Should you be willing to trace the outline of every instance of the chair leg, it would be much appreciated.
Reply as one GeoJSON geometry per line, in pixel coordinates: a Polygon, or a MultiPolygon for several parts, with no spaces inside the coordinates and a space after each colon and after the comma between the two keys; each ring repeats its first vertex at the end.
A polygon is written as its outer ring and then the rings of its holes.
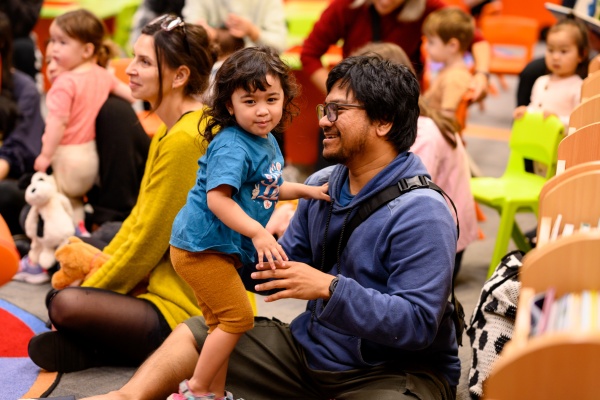
{"type": "Polygon", "coordinates": [[[522,232],[515,220],[513,225],[512,234],[511,236],[514,242],[518,249],[526,253],[531,250],[531,246],[525,236],[522,232]]]}
{"type": "Polygon", "coordinates": [[[506,207],[500,211],[500,218],[498,231],[494,248],[488,271],[487,278],[491,276],[502,257],[506,254],[513,229],[514,219],[516,211],[510,207],[506,207]]]}

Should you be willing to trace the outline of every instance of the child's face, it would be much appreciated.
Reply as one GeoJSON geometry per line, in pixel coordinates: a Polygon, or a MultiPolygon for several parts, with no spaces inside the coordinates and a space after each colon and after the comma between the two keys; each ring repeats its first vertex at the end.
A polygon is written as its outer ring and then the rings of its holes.
{"type": "Polygon", "coordinates": [[[574,37],[575,33],[572,29],[560,29],[560,30],[549,33],[547,37],[547,46],[545,54],[545,61],[550,71],[555,75],[562,77],[567,77],[575,74],[578,65],[582,60],[578,50],[576,42],[574,37]]]}
{"type": "Polygon", "coordinates": [[[71,70],[79,66],[90,59],[93,54],[93,45],[89,44],[85,44],[69,36],[54,22],[50,26],[50,45],[49,47],[51,51],[50,55],[63,70],[71,70]]]}
{"type": "Polygon", "coordinates": [[[242,88],[236,89],[232,95],[231,102],[227,107],[229,111],[235,118],[238,124],[246,131],[254,135],[266,138],[268,133],[278,125],[282,117],[284,99],[284,95],[279,78],[267,74],[266,79],[269,85],[266,91],[257,90],[253,92],[247,92],[242,88]]]}
{"type": "Polygon", "coordinates": [[[439,36],[427,36],[426,47],[427,54],[433,62],[446,62],[450,55],[450,49],[448,44],[444,43],[439,36]]]}
{"type": "Polygon", "coordinates": [[[53,44],[49,43],[46,48],[46,55],[45,59],[46,67],[46,76],[49,82],[53,83],[56,78],[64,69],[59,66],[56,61],[52,58],[51,53],[52,45],[53,44]]]}

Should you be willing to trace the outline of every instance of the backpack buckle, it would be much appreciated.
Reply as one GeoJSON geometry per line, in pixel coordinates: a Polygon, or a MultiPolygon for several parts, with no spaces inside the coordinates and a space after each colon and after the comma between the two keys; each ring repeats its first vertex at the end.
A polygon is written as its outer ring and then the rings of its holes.
{"type": "Polygon", "coordinates": [[[430,185],[424,175],[418,175],[410,178],[404,178],[398,181],[398,185],[401,191],[401,192],[410,191],[422,187],[427,187],[430,185]]]}

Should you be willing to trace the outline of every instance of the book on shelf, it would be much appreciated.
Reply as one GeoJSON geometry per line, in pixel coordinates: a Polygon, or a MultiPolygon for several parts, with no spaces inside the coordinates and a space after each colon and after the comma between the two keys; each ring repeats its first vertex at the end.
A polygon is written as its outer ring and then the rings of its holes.
{"type": "Polygon", "coordinates": [[[557,4],[545,2],[545,8],[551,12],[557,19],[561,19],[570,16],[581,21],[586,25],[588,29],[594,32],[595,34],[600,35],[600,20],[596,18],[590,16],[580,10],[562,6],[557,4]]]}
{"type": "Polygon", "coordinates": [[[531,323],[530,336],[537,336],[554,332],[599,332],[600,328],[600,307],[599,303],[600,299],[596,290],[589,290],[578,292],[568,293],[557,298],[555,288],[551,287],[545,292],[536,294],[532,299],[531,306],[531,323]]]}
{"type": "Polygon", "coordinates": [[[547,327],[549,320],[551,309],[553,305],[555,297],[555,293],[556,291],[554,287],[550,287],[545,291],[544,298],[542,308],[541,316],[539,322],[539,324],[535,330],[537,334],[544,333],[547,327]]]}

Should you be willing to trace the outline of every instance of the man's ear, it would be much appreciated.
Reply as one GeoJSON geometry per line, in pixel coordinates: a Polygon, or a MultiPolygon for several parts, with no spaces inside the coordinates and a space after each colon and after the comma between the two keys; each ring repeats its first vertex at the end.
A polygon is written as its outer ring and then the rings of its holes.
{"type": "Polygon", "coordinates": [[[189,78],[190,74],[190,68],[184,65],[180,65],[177,69],[174,75],[173,80],[173,88],[179,87],[183,87],[187,82],[189,78]]]}
{"type": "Polygon", "coordinates": [[[386,122],[380,121],[379,123],[378,121],[376,128],[376,132],[377,136],[382,137],[387,135],[391,129],[392,125],[392,122],[386,122]]]}

